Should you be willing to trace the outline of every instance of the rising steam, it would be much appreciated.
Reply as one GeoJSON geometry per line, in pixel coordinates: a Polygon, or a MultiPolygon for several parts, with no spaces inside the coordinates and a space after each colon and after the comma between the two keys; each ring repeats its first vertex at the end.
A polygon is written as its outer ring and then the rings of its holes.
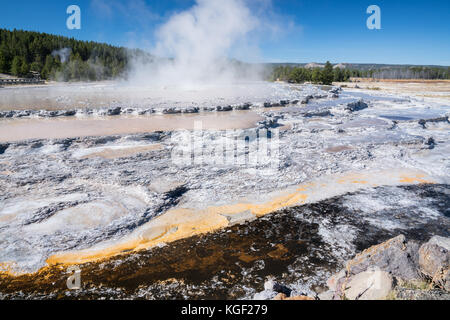
{"type": "Polygon", "coordinates": [[[224,82],[229,82],[246,77],[255,78],[259,70],[254,66],[240,64],[236,61],[228,59],[230,52],[246,43],[249,33],[256,29],[259,22],[246,5],[243,0],[197,0],[195,5],[187,11],[175,14],[163,25],[156,32],[156,45],[152,53],[157,57],[164,57],[168,59],[159,59],[155,62],[149,63],[137,58],[132,59],[130,75],[130,81],[142,84],[181,84],[185,85],[224,82]]]}

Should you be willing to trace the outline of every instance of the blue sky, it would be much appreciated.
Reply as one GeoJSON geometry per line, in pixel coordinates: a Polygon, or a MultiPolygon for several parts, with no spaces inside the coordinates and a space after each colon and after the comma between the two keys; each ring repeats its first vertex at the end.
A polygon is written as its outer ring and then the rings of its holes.
{"type": "MultiPolygon", "coordinates": [[[[327,60],[334,62],[416,64],[450,65],[450,0],[341,0],[246,0],[249,7],[266,27],[252,37],[252,46],[258,47],[258,60],[266,62],[323,62],[327,60]],[[366,26],[366,21],[369,16],[366,12],[367,6],[377,4],[381,9],[382,30],[369,30],[366,26]]],[[[14,28],[44,32],[72,37],[83,40],[106,42],[111,44],[149,49],[155,45],[154,32],[174,14],[191,8],[195,0],[54,0],[48,1],[24,0],[2,1],[0,13],[0,28],[14,29],[14,28]],[[72,4],[80,6],[82,13],[82,30],[67,30],[66,25],[66,8],[72,4]]]]}

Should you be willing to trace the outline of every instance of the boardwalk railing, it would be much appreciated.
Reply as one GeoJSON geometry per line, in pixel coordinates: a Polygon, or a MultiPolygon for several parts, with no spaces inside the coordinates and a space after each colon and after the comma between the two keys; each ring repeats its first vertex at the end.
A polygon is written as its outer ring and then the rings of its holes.
{"type": "Polygon", "coordinates": [[[45,82],[44,80],[36,79],[0,79],[0,85],[9,85],[28,84],[45,84],[45,82]]]}

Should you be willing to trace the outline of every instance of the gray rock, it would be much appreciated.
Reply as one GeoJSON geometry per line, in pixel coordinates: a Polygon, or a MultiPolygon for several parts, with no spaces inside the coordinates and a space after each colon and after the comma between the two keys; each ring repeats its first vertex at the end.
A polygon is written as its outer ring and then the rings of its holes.
{"type": "Polygon", "coordinates": [[[368,104],[363,101],[364,100],[359,100],[359,101],[351,103],[348,104],[345,109],[351,112],[355,112],[360,111],[364,109],[368,108],[368,104]]]}
{"type": "Polygon", "coordinates": [[[178,109],[174,108],[167,108],[169,109],[164,109],[162,113],[165,114],[180,114],[182,111],[178,109]]]}
{"type": "Polygon", "coordinates": [[[443,237],[439,236],[435,236],[431,238],[428,243],[431,244],[437,245],[447,250],[448,251],[450,251],[450,238],[443,237]]]}
{"type": "Polygon", "coordinates": [[[341,299],[344,297],[352,299],[358,296],[363,298],[372,299],[382,299],[381,295],[385,294],[389,286],[389,282],[385,274],[392,278],[390,282],[392,287],[394,277],[397,281],[412,281],[422,279],[419,269],[419,244],[413,241],[406,242],[405,236],[401,235],[385,242],[368,248],[351,260],[347,261],[344,268],[338,273],[328,279],[327,284],[335,299],[341,299]],[[364,285],[361,279],[371,275],[380,276],[383,290],[379,291],[370,289],[363,297],[364,285]],[[374,273],[376,271],[384,273],[374,273]]]}
{"type": "Polygon", "coordinates": [[[191,108],[187,108],[183,110],[183,113],[190,114],[198,113],[199,112],[199,108],[197,107],[189,107],[191,108]]]}
{"type": "Polygon", "coordinates": [[[249,110],[251,108],[252,104],[248,103],[246,103],[242,105],[238,105],[233,108],[236,110],[249,110]]]}
{"type": "Polygon", "coordinates": [[[310,100],[314,98],[312,95],[309,95],[305,97],[301,102],[301,104],[307,104],[311,101],[310,100]]]}
{"type": "Polygon", "coordinates": [[[223,106],[218,106],[216,109],[216,111],[221,112],[225,112],[232,111],[233,109],[233,107],[231,106],[227,106],[221,107],[223,106]]]}
{"type": "Polygon", "coordinates": [[[120,113],[126,114],[130,114],[134,112],[135,110],[136,109],[129,108],[122,110],[122,112],[120,113]]]}
{"type": "Polygon", "coordinates": [[[365,271],[370,267],[376,266],[381,270],[387,272],[393,276],[403,280],[414,280],[420,278],[420,274],[418,271],[419,262],[418,251],[419,245],[415,242],[411,241],[407,243],[404,235],[400,235],[381,244],[372,247],[359,254],[353,259],[347,262],[346,267],[347,272],[351,275],[354,275],[365,271]]]}
{"type": "Polygon", "coordinates": [[[398,300],[450,300],[450,293],[440,290],[422,290],[402,288],[395,289],[395,299],[398,300]]]}
{"type": "Polygon", "coordinates": [[[357,275],[365,272],[374,268],[387,273],[391,276],[401,280],[408,281],[420,279],[418,250],[419,246],[416,242],[410,241],[408,244],[404,236],[400,235],[383,243],[371,247],[365,250],[353,259],[346,262],[345,268],[338,273],[329,278],[327,284],[331,291],[334,291],[336,297],[342,297],[346,295],[345,291],[349,282],[357,275]]]}
{"type": "Polygon", "coordinates": [[[312,117],[323,117],[330,116],[332,115],[330,111],[328,110],[324,110],[326,111],[321,111],[305,113],[304,116],[305,117],[309,118],[312,117]]]}
{"type": "Polygon", "coordinates": [[[57,117],[59,116],[59,112],[57,111],[46,111],[44,110],[39,113],[39,116],[43,117],[47,117],[52,118],[57,117]]]}
{"type": "Polygon", "coordinates": [[[155,110],[151,109],[142,109],[144,110],[139,110],[138,113],[139,115],[143,115],[155,113],[155,110]]]}
{"type": "Polygon", "coordinates": [[[64,111],[64,116],[75,116],[77,112],[76,110],[66,110],[68,111],[64,111]]]}
{"type": "Polygon", "coordinates": [[[432,150],[435,147],[436,143],[433,137],[431,137],[427,139],[424,142],[424,148],[432,150]]]}
{"type": "Polygon", "coordinates": [[[8,149],[9,145],[10,144],[0,144],[0,154],[4,154],[4,152],[8,149]]]}
{"type": "Polygon", "coordinates": [[[426,126],[427,123],[437,123],[441,122],[445,123],[449,123],[449,121],[448,116],[444,116],[446,117],[442,117],[430,119],[422,119],[418,121],[418,124],[422,126],[423,130],[424,129],[428,128],[426,126]]]}
{"type": "Polygon", "coordinates": [[[270,116],[272,117],[267,117],[267,119],[258,123],[259,124],[258,128],[261,129],[269,129],[276,128],[282,126],[278,121],[284,117],[280,116],[270,116]]]}
{"type": "Polygon", "coordinates": [[[291,294],[292,290],[289,288],[283,285],[278,283],[273,280],[267,280],[264,285],[264,289],[268,291],[273,291],[277,293],[281,293],[286,295],[288,298],[291,294]]]}
{"type": "Polygon", "coordinates": [[[352,300],[379,300],[384,299],[388,296],[392,289],[393,285],[393,280],[389,273],[382,271],[378,268],[371,268],[352,277],[346,284],[344,291],[345,298],[352,300]]]}
{"type": "Polygon", "coordinates": [[[107,115],[112,116],[120,115],[122,109],[120,108],[122,107],[118,107],[109,109],[108,108],[107,115]]]}
{"type": "Polygon", "coordinates": [[[435,236],[426,243],[421,246],[419,250],[419,260],[420,270],[423,274],[432,279],[432,282],[437,285],[450,292],[450,275],[449,271],[450,261],[450,238],[435,236]]]}
{"type": "Polygon", "coordinates": [[[332,88],[329,92],[329,93],[334,94],[339,94],[342,90],[342,88],[340,87],[336,87],[332,88]]]}
{"type": "Polygon", "coordinates": [[[344,269],[330,277],[327,281],[327,285],[331,291],[337,291],[339,282],[341,279],[345,279],[347,275],[345,269],[344,269]]]}
{"type": "Polygon", "coordinates": [[[331,291],[327,291],[319,294],[318,296],[319,300],[332,300],[336,299],[334,297],[334,292],[330,290],[331,291]]]}
{"type": "Polygon", "coordinates": [[[4,116],[6,118],[11,118],[15,116],[16,112],[14,111],[9,111],[5,113],[4,116]]]}
{"type": "Polygon", "coordinates": [[[17,112],[15,116],[18,118],[25,117],[27,117],[31,115],[31,111],[27,110],[25,110],[23,111],[17,112]]]}

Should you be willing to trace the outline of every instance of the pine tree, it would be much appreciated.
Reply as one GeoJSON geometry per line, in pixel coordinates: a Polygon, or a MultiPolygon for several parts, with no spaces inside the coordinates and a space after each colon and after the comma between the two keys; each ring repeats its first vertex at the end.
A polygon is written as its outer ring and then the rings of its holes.
{"type": "Polygon", "coordinates": [[[27,63],[25,59],[22,59],[22,62],[20,68],[20,76],[24,77],[28,76],[28,75],[30,71],[30,67],[28,63],[27,63]]]}
{"type": "Polygon", "coordinates": [[[325,85],[331,85],[333,81],[334,77],[333,71],[333,67],[329,61],[327,61],[325,67],[322,72],[321,78],[321,82],[325,85]]]}
{"type": "Polygon", "coordinates": [[[19,56],[15,56],[12,61],[11,68],[11,74],[15,76],[20,76],[21,71],[22,61],[20,60],[22,60],[19,56]]]}
{"type": "Polygon", "coordinates": [[[0,51],[0,73],[8,73],[9,71],[7,60],[7,59],[0,51]]]}
{"type": "Polygon", "coordinates": [[[312,71],[312,74],[311,79],[313,83],[320,83],[322,79],[322,74],[320,69],[316,68],[312,71]]]}

